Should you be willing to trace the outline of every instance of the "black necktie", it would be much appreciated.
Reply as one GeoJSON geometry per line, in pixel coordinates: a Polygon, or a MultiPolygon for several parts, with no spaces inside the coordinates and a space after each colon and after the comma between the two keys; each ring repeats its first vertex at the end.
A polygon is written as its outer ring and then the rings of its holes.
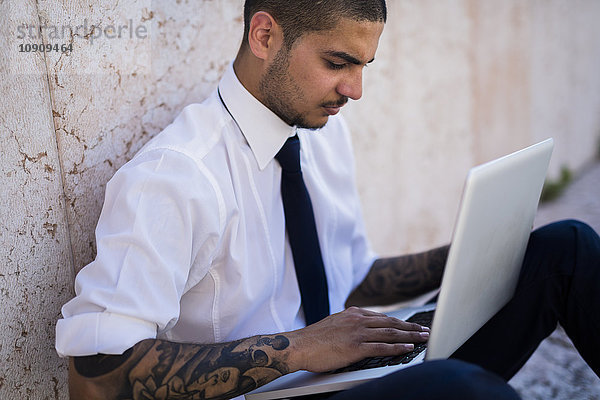
{"type": "Polygon", "coordinates": [[[317,322],[329,315],[329,304],[327,282],[319,244],[311,201],[302,176],[300,161],[300,143],[297,135],[288,139],[275,157],[282,167],[281,191],[287,231],[294,261],[297,278],[300,290],[302,304],[307,325],[317,322]]]}

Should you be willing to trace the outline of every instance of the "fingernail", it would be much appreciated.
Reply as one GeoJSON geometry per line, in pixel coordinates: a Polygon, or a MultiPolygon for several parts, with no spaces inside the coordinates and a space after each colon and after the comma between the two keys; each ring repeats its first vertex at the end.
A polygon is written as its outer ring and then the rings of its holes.
{"type": "Polygon", "coordinates": [[[405,348],[410,351],[414,350],[414,344],[405,344],[405,348]]]}
{"type": "Polygon", "coordinates": [[[419,333],[422,338],[428,338],[430,334],[428,333],[430,332],[421,332],[419,333]]]}
{"type": "Polygon", "coordinates": [[[426,332],[430,332],[430,328],[423,326],[421,326],[421,329],[426,332]]]}

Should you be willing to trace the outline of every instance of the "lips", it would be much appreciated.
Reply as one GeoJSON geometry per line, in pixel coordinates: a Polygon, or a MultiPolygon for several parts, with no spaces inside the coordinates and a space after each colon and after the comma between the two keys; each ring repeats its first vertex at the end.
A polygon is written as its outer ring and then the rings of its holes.
{"type": "Polygon", "coordinates": [[[341,106],[337,106],[339,107],[323,107],[326,112],[330,115],[335,115],[340,112],[341,106]]]}
{"type": "Polygon", "coordinates": [[[338,101],[328,103],[324,103],[322,106],[325,111],[330,115],[336,115],[344,105],[348,103],[348,98],[344,96],[345,97],[341,97],[338,101]]]}

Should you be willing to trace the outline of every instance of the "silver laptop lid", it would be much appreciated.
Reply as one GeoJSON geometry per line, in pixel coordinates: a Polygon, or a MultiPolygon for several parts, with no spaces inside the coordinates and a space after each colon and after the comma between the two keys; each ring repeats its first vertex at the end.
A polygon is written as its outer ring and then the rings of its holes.
{"type": "Polygon", "coordinates": [[[530,147],[471,169],[467,177],[460,208],[446,265],[426,357],[428,360],[448,357],[505,305],[512,296],[517,283],[524,255],[553,148],[553,139],[548,139],[530,147]]]}

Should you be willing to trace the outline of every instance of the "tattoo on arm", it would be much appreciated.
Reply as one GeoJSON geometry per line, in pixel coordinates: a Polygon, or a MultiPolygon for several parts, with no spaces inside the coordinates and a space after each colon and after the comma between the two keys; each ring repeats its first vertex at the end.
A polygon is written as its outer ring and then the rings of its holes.
{"type": "Polygon", "coordinates": [[[359,306],[392,304],[396,302],[408,300],[432,290],[440,286],[443,272],[448,253],[449,246],[444,246],[426,252],[391,258],[379,259],[375,261],[368,275],[349,297],[346,306],[355,305],[359,306]]]}
{"type": "Polygon", "coordinates": [[[73,358],[71,375],[71,394],[83,393],[78,385],[93,385],[91,392],[98,393],[102,392],[102,398],[135,399],[228,399],[248,392],[289,372],[286,349],[291,345],[287,336],[281,335],[259,336],[227,343],[205,345],[176,343],[160,340],[144,340],[120,356],[100,355],[73,358]]]}

